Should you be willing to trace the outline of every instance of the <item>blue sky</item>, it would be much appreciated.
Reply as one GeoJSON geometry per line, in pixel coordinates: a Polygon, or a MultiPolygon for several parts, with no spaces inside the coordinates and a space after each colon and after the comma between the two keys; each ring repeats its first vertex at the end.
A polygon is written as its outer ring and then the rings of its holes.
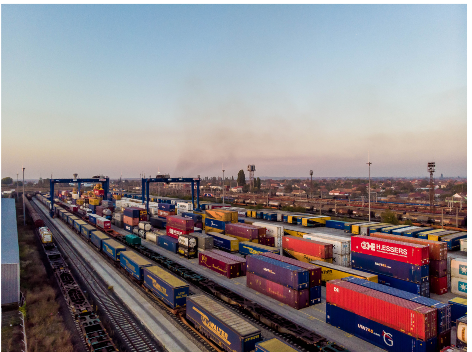
{"type": "Polygon", "coordinates": [[[2,177],[14,175],[23,163],[32,178],[52,174],[58,177],[69,177],[74,171],[84,176],[100,173],[112,176],[138,177],[140,173],[155,174],[158,168],[175,176],[216,175],[224,164],[229,176],[251,164],[256,164],[256,174],[267,176],[302,176],[313,168],[315,176],[367,176],[367,153],[370,152],[373,176],[427,176],[426,163],[435,159],[438,172],[452,176],[466,176],[466,67],[466,5],[303,5],[295,6],[273,5],[137,5],[2,5],[2,177]]]}

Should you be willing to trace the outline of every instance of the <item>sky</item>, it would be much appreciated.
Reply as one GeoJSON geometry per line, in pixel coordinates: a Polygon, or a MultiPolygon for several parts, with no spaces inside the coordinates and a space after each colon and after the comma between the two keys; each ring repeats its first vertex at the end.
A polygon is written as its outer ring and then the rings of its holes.
{"type": "Polygon", "coordinates": [[[81,178],[103,173],[113,178],[168,173],[173,177],[218,176],[224,167],[226,176],[235,176],[250,163],[256,165],[256,176],[308,176],[311,169],[315,177],[368,177],[367,158],[372,162],[371,175],[375,177],[427,177],[427,162],[436,161],[437,176],[467,176],[467,72],[466,5],[19,5],[1,5],[1,111],[2,177],[13,176],[25,166],[25,178],[69,177],[76,172],[81,178]]]}

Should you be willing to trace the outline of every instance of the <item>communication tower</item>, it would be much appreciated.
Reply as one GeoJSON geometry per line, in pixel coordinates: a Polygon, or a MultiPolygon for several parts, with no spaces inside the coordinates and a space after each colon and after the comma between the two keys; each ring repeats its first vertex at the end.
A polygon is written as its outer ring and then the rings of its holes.
{"type": "Polygon", "coordinates": [[[431,212],[434,204],[434,175],[433,175],[435,171],[435,162],[428,162],[428,171],[430,174],[430,204],[431,212]]]}
{"type": "Polygon", "coordinates": [[[249,181],[251,185],[252,189],[254,189],[254,172],[256,171],[255,166],[256,165],[248,165],[247,170],[249,173],[249,181]]]}

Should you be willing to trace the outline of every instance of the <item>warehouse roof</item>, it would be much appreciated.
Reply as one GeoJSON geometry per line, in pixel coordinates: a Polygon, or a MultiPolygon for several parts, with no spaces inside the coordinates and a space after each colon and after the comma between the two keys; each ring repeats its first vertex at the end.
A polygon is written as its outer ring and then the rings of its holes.
{"type": "Polygon", "coordinates": [[[11,198],[1,198],[1,264],[14,264],[19,263],[19,250],[18,235],[16,215],[15,199],[11,198]]]}

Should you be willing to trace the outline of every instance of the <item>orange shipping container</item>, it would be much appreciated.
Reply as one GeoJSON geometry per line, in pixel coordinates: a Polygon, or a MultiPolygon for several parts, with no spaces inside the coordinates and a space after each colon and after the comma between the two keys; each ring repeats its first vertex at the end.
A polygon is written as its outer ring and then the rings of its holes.
{"type": "Polygon", "coordinates": [[[128,225],[133,226],[138,226],[139,224],[139,218],[134,218],[126,216],[123,216],[123,222],[128,225]]]}

